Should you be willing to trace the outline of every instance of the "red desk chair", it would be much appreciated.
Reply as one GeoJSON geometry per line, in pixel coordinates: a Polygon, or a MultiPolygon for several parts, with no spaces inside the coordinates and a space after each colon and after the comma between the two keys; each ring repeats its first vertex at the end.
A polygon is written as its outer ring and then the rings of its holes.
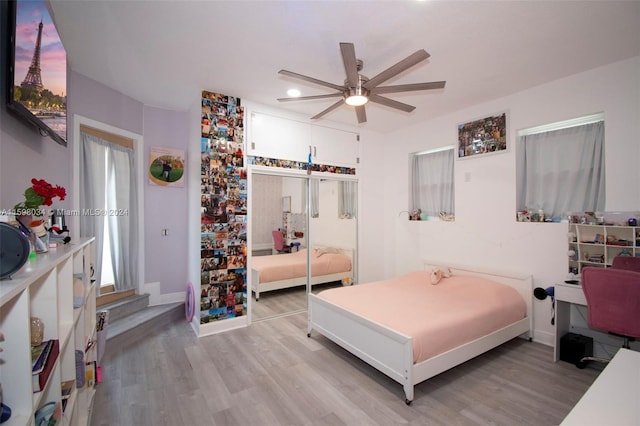
{"type": "Polygon", "coordinates": [[[284,243],[284,236],[282,232],[283,231],[275,230],[272,233],[274,243],[274,247],[276,251],[278,254],[283,253],[291,253],[291,247],[289,246],[285,246],[284,243]]]}
{"type": "Polygon", "coordinates": [[[633,271],[640,272],[640,257],[622,256],[615,256],[612,263],[612,268],[617,269],[629,270],[633,271]]]}
{"type": "MultiPolygon", "coordinates": [[[[622,347],[629,348],[629,342],[640,337],[640,272],[615,267],[607,268],[586,267],[582,271],[582,288],[587,301],[587,313],[589,326],[623,338],[622,347]]],[[[609,361],[592,357],[586,357],[581,361],[609,361]]]]}

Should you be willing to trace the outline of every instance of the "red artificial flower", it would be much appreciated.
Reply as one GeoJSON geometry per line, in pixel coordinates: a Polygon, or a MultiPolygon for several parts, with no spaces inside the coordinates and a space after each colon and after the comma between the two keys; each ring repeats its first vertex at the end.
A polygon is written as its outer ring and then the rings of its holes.
{"type": "Polygon", "coordinates": [[[66,192],[64,188],[59,186],[54,186],[42,179],[39,180],[34,178],[31,181],[33,185],[32,187],[35,193],[43,197],[44,199],[41,204],[42,205],[51,206],[53,198],[58,197],[62,200],[65,200],[66,192]]]}
{"type": "Polygon", "coordinates": [[[53,199],[57,197],[61,200],[64,200],[66,196],[66,189],[58,185],[54,186],[42,179],[37,179],[33,178],[31,181],[32,187],[27,188],[24,193],[25,197],[25,201],[16,205],[14,208],[17,214],[33,214],[33,211],[38,211],[41,206],[51,206],[53,203],[53,199]],[[30,212],[24,212],[28,210],[30,212]]]}

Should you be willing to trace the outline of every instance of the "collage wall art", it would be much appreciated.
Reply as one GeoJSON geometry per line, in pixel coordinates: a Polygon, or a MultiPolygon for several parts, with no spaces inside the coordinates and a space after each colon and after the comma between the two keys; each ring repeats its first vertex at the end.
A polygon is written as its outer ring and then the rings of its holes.
{"type": "Polygon", "coordinates": [[[240,98],[231,97],[208,91],[202,91],[201,140],[201,270],[200,323],[206,323],[247,315],[247,285],[246,281],[247,253],[247,182],[246,169],[243,163],[243,144],[244,112],[240,98]]]}

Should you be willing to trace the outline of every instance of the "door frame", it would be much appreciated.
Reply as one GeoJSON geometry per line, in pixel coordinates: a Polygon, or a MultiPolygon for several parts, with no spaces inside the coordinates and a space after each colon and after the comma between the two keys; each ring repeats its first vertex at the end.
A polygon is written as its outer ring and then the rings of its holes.
{"type": "MultiPolygon", "coordinates": [[[[80,178],[79,174],[80,168],[80,156],[79,147],[81,143],[80,135],[81,133],[80,129],[81,125],[91,127],[118,136],[124,137],[132,140],[134,145],[135,161],[135,169],[136,182],[138,185],[138,215],[136,219],[138,230],[138,280],[136,293],[140,294],[144,294],[144,284],[145,280],[144,271],[145,260],[144,229],[143,223],[144,211],[144,168],[143,149],[144,145],[143,136],[123,129],[100,122],[78,114],[73,114],[73,143],[72,147],[73,151],[73,186],[72,205],[75,212],[80,212],[79,199],[80,178]]],[[[68,226],[72,235],[79,235],[79,220],[73,215],[68,226]]]]}

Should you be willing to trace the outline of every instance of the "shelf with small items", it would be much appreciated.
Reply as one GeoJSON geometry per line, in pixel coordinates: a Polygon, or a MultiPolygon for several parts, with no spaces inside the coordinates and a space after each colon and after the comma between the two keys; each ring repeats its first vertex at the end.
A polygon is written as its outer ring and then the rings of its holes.
{"type": "MultiPolygon", "coordinates": [[[[76,378],[75,359],[75,349],[79,346],[84,349],[85,336],[92,333],[85,330],[85,317],[95,318],[95,301],[90,301],[95,295],[95,289],[81,306],[74,308],[72,287],[73,275],[77,273],[88,273],[93,253],[93,239],[83,239],[52,249],[31,259],[9,279],[0,281],[0,330],[5,337],[0,354],[0,384],[4,385],[2,402],[11,409],[11,415],[1,426],[32,425],[37,411],[43,407],[58,407],[62,405],[62,384],[76,378]],[[34,370],[32,346],[39,342],[55,341],[55,347],[42,362],[48,367],[34,370]]],[[[63,415],[59,425],[86,424],[90,405],[79,400],[77,392],[72,391],[74,412],[63,415]]]]}
{"type": "Polygon", "coordinates": [[[640,227],[621,224],[609,224],[569,223],[568,258],[569,272],[571,276],[579,278],[583,267],[609,267],[616,256],[640,256],[640,227]]]}

